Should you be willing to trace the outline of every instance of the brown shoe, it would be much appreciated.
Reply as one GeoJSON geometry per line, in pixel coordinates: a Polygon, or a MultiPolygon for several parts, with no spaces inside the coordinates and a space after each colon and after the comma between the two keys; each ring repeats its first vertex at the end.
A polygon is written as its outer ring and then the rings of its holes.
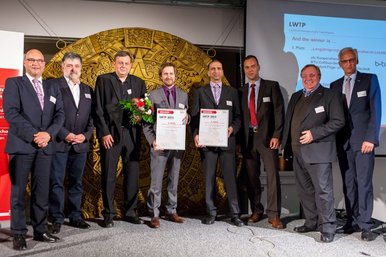
{"type": "Polygon", "coordinates": [[[248,217],[248,222],[256,223],[257,222],[261,220],[262,218],[262,214],[259,214],[255,212],[254,213],[253,212],[249,218],[248,217]]]}
{"type": "Polygon", "coordinates": [[[171,213],[173,214],[167,214],[166,217],[167,220],[178,223],[183,223],[186,221],[176,213],[171,213]]]}
{"type": "Polygon", "coordinates": [[[150,226],[150,227],[155,228],[159,228],[160,226],[160,222],[159,217],[154,217],[151,219],[150,226]]]}
{"type": "Polygon", "coordinates": [[[283,229],[284,227],[284,226],[281,221],[280,218],[276,217],[274,218],[269,218],[268,221],[272,226],[274,228],[279,229],[283,229]]]}

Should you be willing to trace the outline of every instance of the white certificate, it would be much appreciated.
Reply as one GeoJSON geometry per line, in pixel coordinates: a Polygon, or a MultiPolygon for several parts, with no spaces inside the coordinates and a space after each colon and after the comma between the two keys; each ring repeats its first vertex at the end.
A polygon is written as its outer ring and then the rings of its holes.
{"type": "Polygon", "coordinates": [[[204,146],[208,146],[227,147],[228,145],[229,110],[217,109],[201,109],[200,112],[199,137],[199,144],[204,146]]]}
{"type": "Polygon", "coordinates": [[[157,109],[156,137],[156,141],[159,149],[170,150],[185,150],[186,126],[186,121],[187,117],[186,109],[157,109]]]}

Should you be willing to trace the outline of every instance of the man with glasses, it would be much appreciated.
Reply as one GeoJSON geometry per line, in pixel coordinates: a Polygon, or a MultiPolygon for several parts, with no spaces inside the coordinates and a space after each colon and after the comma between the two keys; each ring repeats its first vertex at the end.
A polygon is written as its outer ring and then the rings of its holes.
{"type": "Polygon", "coordinates": [[[320,80],[321,76],[319,67],[309,64],[300,71],[304,89],[297,92],[292,95],[288,106],[283,133],[283,153],[285,158],[293,157],[293,165],[295,173],[297,193],[304,211],[305,221],[303,225],[294,228],[295,232],[302,233],[319,230],[321,233],[321,242],[332,242],[334,238],[336,227],[336,219],[334,206],[333,187],[332,162],[336,159],[336,152],[335,135],[344,125],[344,115],[341,97],[335,92],[320,85],[320,80]]]}
{"type": "Polygon", "coordinates": [[[51,85],[42,79],[45,63],[43,54],[38,49],[31,49],[25,55],[24,64],[26,75],[7,79],[3,95],[3,106],[5,118],[9,124],[9,128],[5,150],[9,155],[9,173],[11,181],[11,229],[13,236],[13,249],[18,250],[26,250],[27,246],[25,238],[28,231],[26,223],[25,206],[25,199],[26,187],[29,175],[31,172],[31,217],[34,240],[52,243],[57,242],[59,238],[48,233],[47,223],[49,192],[49,182],[52,156],[54,152],[53,140],[58,133],[64,122],[64,116],[62,98],[59,88],[51,85]]]}
{"type": "Polygon", "coordinates": [[[345,127],[338,133],[337,140],[338,158],[343,181],[343,190],[345,197],[345,203],[347,215],[347,219],[346,223],[341,230],[343,233],[348,234],[361,231],[361,239],[365,241],[373,241],[377,236],[371,231],[372,225],[371,219],[373,208],[373,190],[372,181],[374,166],[374,148],[379,145],[379,140],[381,113],[381,95],[379,83],[376,75],[357,71],[356,67],[358,63],[358,50],[348,47],[339,51],[339,65],[342,69],[344,73],[343,77],[331,83],[331,88],[339,92],[343,97],[346,120],[345,127]]]}

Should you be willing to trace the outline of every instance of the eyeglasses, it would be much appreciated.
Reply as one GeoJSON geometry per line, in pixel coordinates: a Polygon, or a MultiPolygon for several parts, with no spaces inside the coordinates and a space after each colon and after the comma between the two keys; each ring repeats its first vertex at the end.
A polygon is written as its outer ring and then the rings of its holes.
{"type": "Polygon", "coordinates": [[[43,63],[45,61],[42,59],[38,59],[30,58],[25,59],[29,62],[34,63],[35,62],[39,63],[43,63]]]}
{"type": "Polygon", "coordinates": [[[343,65],[345,65],[349,63],[352,64],[356,63],[356,59],[354,58],[350,59],[344,60],[340,60],[340,63],[343,65]]]}
{"type": "Polygon", "coordinates": [[[309,78],[313,78],[319,75],[315,73],[310,73],[312,74],[302,74],[301,77],[302,79],[309,78]]]}

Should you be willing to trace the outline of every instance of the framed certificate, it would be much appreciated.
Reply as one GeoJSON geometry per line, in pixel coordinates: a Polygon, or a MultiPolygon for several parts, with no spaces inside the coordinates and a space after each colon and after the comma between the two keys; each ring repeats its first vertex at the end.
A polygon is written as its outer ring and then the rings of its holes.
{"type": "Polygon", "coordinates": [[[159,149],[170,150],[185,150],[186,126],[187,116],[186,109],[157,109],[156,137],[156,141],[159,149]]]}
{"type": "Polygon", "coordinates": [[[200,112],[199,137],[199,144],[205,146],[227,147],[228,145],[229,110],[217,109],[201,109],[200,112]]]}

